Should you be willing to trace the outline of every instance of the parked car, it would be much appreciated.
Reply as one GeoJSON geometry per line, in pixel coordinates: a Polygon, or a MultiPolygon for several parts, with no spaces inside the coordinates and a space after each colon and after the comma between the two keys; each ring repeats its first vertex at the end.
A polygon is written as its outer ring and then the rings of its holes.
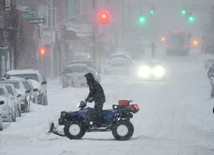
{"type": "Polygon", "coordinates": [[[204,68],[206,69],[210,69],[210,67],[214,65],[214,59],[209,59],[205,61],[204,62],[204,68]]]}
{"type": "Polygon", "coordinates": [[[86,64],[76,63],[77,64],[72,64],[65,67],[62,73],[62,84],[63,88],[67,88],[66,87],[78,85],[79,86],[86,86],[86,80],[84,76],[86,73],[90,72],[90,70],[88,66],[86,64]]]}
{"type": "Polygon", "coordinates": [[[0,83],[9,83],[13,84],[16,89],[17,93],[20,94],[21,94],[21,112],[30,112],[30,108],[31,98],[32,93],[30,89],[31,89],[29,85],[26,81],[25,79],[21,78],[7,77],[5,77],[0,80],[0,83]]]}
{"type": "MultiPolygon", "coordinates": [[[[3,129],[2,115],[2,106],[4,103],[5,102],[1,100],[0,102],[0,131],[4,130],[3,129]]],[[[1,95],[0,98],[1,99],[1,95]]]]}
{"type": "Polygon", "coordinates": [[[123,58],[115,58],[110,60],[105,64],[104,73],[107,74],[114,74],[112,75],[116,74],[129,75],[130,73],[130,66],[128,62],[123,58]]]}
{"type": "Polygon", "coordinates": [[[21,117],[21,94],[18,94],[13,84],[7,83],[0,83],[0,85],[6,86],[4,87],[6,88],[8,92],[11,96],[12,99],[15,100],[15,104],[16,114],[17,117],[21,117]]]}
{"type": "MultiPolygon", "coordinates": [[[[38,98],[38,104],[44,105],[48,105],[47,88],[46,86],[47,82],[46,80],[41,74],[38,70],[34,69],[21,69],[19,70],[11,70],[7,71],[6,75],[15,76],[16,76],[27,79],[31,79],[32,81],[31,81],[34,87],[34,89],[38,88],[37,100],[38,98]],[[35,84],[35,81],[34,83],[33,80],[38,82],[40,84],[35,84]]],[[[35,100],[34,102],[36,102],[35,100]]]]}
{"type": "Polygon", "coordinates": [[[87,65],[88,69],[89,67],[89,72],[93,73],[94,76],[97,81],[100,82],[101,80],[100,76],[101,70],[101,68],[95,65],[93,61],[91,60],[74,60],[70,61],[68,65],[77,64],[83,64],[87,65]]]}
{"type": "Polygon", "coordinates": [[[132,65],[133,64],[133,60],[129,53],[127,52],[115,52],[117,53],[113,53],[109,58],[107,61],[111,61],[118,58],[121,59],[122,59],[126,60],[129,65],[132,65]]]}
{"type": "Polygon", "coordinates": [[[87,53],[83,52],[74,52],[72,56],[72,60],[92,60],[91,56],[87,53]]]}
{"type": "Polygon", "coordinates": [[[0,86],[0,96],[1,96],[0,100],[3,100],[4,102],[3,106],[2,107],[2,120],[4,121],[11,122],[15,122],[16,120],[16,111],[15,102],[11,97],[11,95],[10,95],[5,87],[6,86],[0,86]]]}

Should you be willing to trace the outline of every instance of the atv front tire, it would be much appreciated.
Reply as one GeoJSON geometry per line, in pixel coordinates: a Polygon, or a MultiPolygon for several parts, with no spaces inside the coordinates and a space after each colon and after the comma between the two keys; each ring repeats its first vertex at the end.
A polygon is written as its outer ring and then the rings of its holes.
{"type": "Polygon", "coordinates": [[[134,128],[132,123],[129,121],[120,121],[116,123],[112,128],[112,133],[115,138],[115,139],[120,140],[129,140],[132,136],[134,132],[134,128]]]}
{"type": "Polygon", "coordinates": [[[77,122],[67,122],[69,123],[65,124],[64,130],[65,136],[69,138],[70,139],[80,139],[84,136],[85,132],[83,128],[83,125],[81,123],[77,122]]]}

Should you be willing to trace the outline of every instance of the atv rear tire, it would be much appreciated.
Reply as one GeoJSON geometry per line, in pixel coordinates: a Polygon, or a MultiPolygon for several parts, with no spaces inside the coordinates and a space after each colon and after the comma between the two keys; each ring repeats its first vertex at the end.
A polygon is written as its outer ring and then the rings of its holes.
{"type": "Polygon", "coordinates": [[[83,125],[79,122],[67,122],[69,123],[65,124],[64,130],[65,136],[69,138],[70,139],[80,139],[84,136],[85,132],[83,128],[83,125]]]}
{"type": "Polygon", "coordinates": [[[132,123],[129,121],[120,121],[118,122],[114,125],[112,129],[112,133],[115,138],[115,139],[120,140],[129,140],[132,136],[134,132],[134,128],[132,123]]]}

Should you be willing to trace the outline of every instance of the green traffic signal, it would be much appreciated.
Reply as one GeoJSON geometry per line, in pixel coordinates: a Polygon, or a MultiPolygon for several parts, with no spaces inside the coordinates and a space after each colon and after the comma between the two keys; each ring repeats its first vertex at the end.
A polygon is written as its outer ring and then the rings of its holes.
{"type": "Polygon", "coordinates": [[[154,14],[155,12],[155,7],[153,6],[151,6],[150,10],[150,14],[154,14]]]}
{"type": "Polygon", "coordinates": [[[151,9],[150,12],[152,14],[154,14],[154,10],[151,9]]]}
{"type": "Polygon", "coordinates": [[[138,23],[143,24],[146,22],[146,19],[144,15],[140,15],[142,16],[139,16],[138,21],[138,23]]]}
{"type": "Polygon", "coordinates": [[[186,10],[184,8],[182,11],[182,14],[186,14],[186,10]]]}
{"type": "Polygon", "coordinates": [[[181,12],[183,15],[187,14],[187,8],[185,7],[183,7],[181,12]]]}
{"type": "Polygon", "coordinates": [[[191,12],[190,12],[188,16],[188,20],[189,22],[193,22],[194,21],[194,17],[191,12]]]}
{"type": "Polygon", "coordinates": [[[194,20],[194,18],[191,14],[188,18],[188,21],[193,22],[194,20]]]}

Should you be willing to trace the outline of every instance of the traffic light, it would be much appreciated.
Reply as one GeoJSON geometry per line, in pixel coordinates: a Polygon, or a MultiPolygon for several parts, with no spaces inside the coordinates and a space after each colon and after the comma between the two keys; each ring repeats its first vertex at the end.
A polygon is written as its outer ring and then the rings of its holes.
{"type": "Polygon", "coordinates": [[[195,46],[198,46],[198,40],[195,39],[193,42],[194,47],[195,46]]]}
{"type": "Polygon", "coordinates": [[[45,48],[40,48],[40,54],[41,56],[45,55],[46,52],[45,48]]]}
{"type": "Polygon", "coordinates": [[[146,17],[143,15],[139,15],[138,19],[138,23],[141,24],[145,24],[146,22],[146,17]]]}
{"type": "Polygon", "coordinates": [[[165,37],[162,37],[161,40],[162,41],[164,42],[165,41],[165,37]]]}
{"type": "Polygon", "coordinates": [[[187,8],[185,7],[183,7],[181,12],[183,15],[187,14],[187,8]]]}
{"type": "Polygon", "coordinates": [[[155,12],[155,7],[153,6],[151,6],[150,11],[151,14],[154,14],[155,12]]]}
{"type": "Polygon", "coordinates": [[[103,24],[109,24],[111,19],[111,15],[109,11],[107,10],[100,10],[98,13],[98,23],[103,24]]]}
{"type": "Polygon", "coordinates": [[[194,17],[191,12],[190,12],[188,16],[188,20],[189,22],[193,22],[194,21],[194,17]]]}

